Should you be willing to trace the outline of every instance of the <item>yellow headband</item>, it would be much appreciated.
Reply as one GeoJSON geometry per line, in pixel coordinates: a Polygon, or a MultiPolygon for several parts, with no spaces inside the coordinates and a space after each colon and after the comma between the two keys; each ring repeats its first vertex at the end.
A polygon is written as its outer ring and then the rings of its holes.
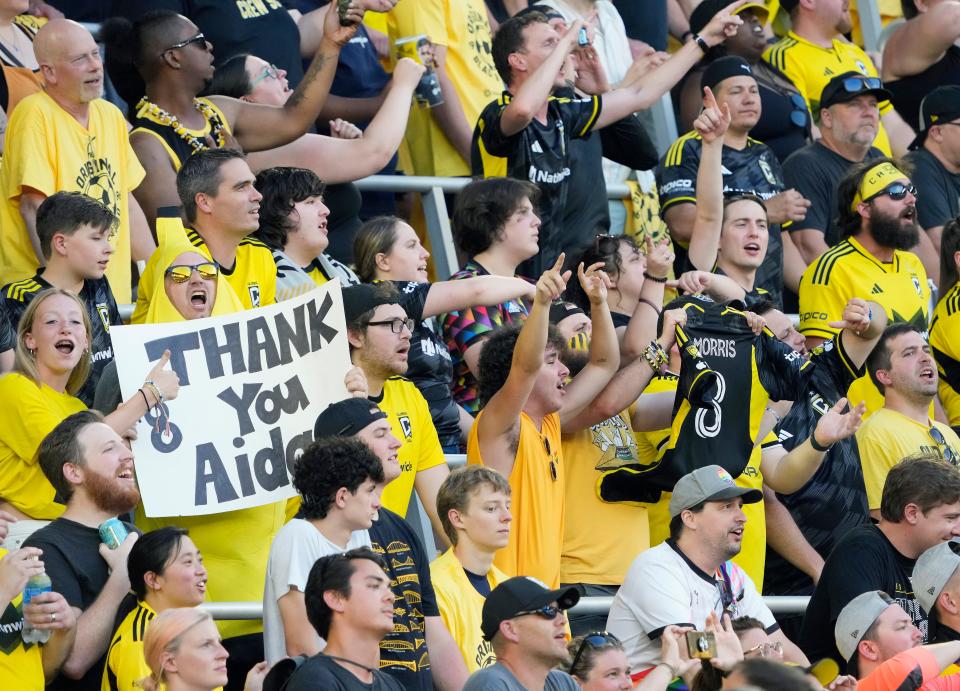
{"type": "Polygon", "coordinates": [[[869,199],[882,191],[896,180],[910,177],[889,162],[885,161],[867,170],[862,179],[858,190],[851,205],[851,211],[856,211],[858,204],[863,201],[869,199]]]}

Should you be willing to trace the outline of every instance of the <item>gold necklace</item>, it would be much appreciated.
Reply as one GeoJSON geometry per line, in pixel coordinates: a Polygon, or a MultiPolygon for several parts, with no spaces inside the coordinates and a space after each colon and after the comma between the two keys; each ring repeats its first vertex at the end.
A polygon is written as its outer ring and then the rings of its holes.
{"type": "MultiPolygon", "coordinates": [[[[205,142],[192,135],[176,116],[161,108],[145,96],[138,102],[137,109],[138,117],[149,114],[161,124],[169,127],[192,148],[194,153],[205,150],[209,148],[205,142]]],[[[193,107],[203,115],[211,127],[211,134],[219,147],[224,147],[226,142],[224,133],[225,127],[223,122],[218,113],[207,103],[198,99],[193,99],[193,107]]]]}

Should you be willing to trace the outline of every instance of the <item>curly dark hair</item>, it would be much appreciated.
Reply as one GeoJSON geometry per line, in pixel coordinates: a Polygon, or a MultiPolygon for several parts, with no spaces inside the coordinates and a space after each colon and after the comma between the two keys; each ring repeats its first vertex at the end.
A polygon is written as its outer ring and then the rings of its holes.
{"type": "MultiPolygon", "coordinates": [[[[639,253],[640,247],[632,237],[623,235],[615,236],[606,235],[602,232],[598,232],[595,241],[588,246],[568,266],[575,272],[578,265],[582,262],[585,268],[600,261],[604,263],[603,270],[613,278],[618,277],[623,268],[619,252],[621,245],[626,245],[639,253]]],[[[590,314],[590,302],[579,281],[574,277],[568,284],[566,291],[566,299],[578,305],[585,313],[590,314]]]]}
{"type": "Polygon", "coordinates": [[[512,215],[517,211],[524,199],[528,199],[535,208],[540,198],[540,189],[531,182],[504,177],[477,180],[469,184],[458,194],[452,217],[452,230],[454,239],[459,249],[470,257],[485,251],[502,237],[503,228],[512,215]]]}
{"type": "Polygon", "coordinates": [[[251,234],[273,250],[282,250],[287,243],[289,233],[295,231],[299,224],[299,219],[291,220],[291,214],[295,214],[295,204],[311,197],[322,197],[325,185],[315,173],[303,168],[280,166],[261,171],[256,177],[255,187],[262,195],[260,206],[260,224],[258,230],[251,234]]]}
{"type": "Polygon", "coordinates": [[[861,217],[856,208],[852,209],[853,201],[859,189],[862,180],[867,171],[882,163],[890,163],[908,175],[911,173],[911,167],[902,161],[887,157],[878,157],[880,158],[869,159],[850,167],[843,179],[839,183],[837,195],[837,211],[836,225],[843,239],[859,234],[861,227],[861,217]]]}
{"type": "Polygon", "coordinates": [[[297,461],[293,471],[293,484],[302,498],[300,515],[307,520],[325,518],[340,488],[344,488],[355,494],[360,485],[369,480],[379,483],[384,481],[382,462],[364,442],[352,437],[328,437],[312,442],[297,461]]]}
{"type": "MultiPolygon", "coordinates": [[[[482,409],[504,385],[510,372],[514,350],[522,327],[522,324],[512,324],[494,331],[487,338],[480,356],[478,368],[478,392],[479,404],[482,409]]],[[[562,360],[566,352],[566,344],[559,330],[552,323],[548,329],[547,345],[555,348],[562,360]]]]}

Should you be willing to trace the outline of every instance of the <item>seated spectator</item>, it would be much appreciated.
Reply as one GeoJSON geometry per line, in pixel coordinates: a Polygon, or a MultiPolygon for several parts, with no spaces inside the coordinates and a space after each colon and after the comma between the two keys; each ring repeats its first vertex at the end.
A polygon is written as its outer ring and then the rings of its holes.
{"type": "Polygon", "coordinates": [[[102,543],[98,528],[103,523],[132,511],[140,499],[134,473],[133,456],[117,433],[106,424],[103,417],[95,411],[83,411],[71,415],[57,425],[44,439],[37,454],[46,479],[67,502],[63,515],[31,535],[24,545],[42,550],[45,569],[54,590],[62,594],[77,618],[75,643],[59,671],[59,676],[47,680],[47,689],[79,691],[100,690],[106,655],[116,619],[127,613],[118,609],[131,587],[126,566],[128,555],[137,538],[133,526],[127,525],[129,534],[117,548],[111,549],[102,543]]]}
{"type": "MultiPolygon", "coordinates": [[[[927,330],[930,296],[926,273],[920,259],[909,250],[917,244],[920,231],[916,221],[916,190],[909,178],[891,159],[881,158],[854,165],[839,184],[837,195],[838,229],[843,240],[807,267],[800,282],[800,330],[806,338],[808,350],[837,334],[830,322],[838,319],[849,299],[869,295],[886,310],[889,323],[910,322],[920,331],[927,330]]],[[[866,401],[868,415],[882,407],[882,396],[867,376],[861,376],[848,392],[850,401],[866,401]]]]}
{"type": "MultiPolygon", "coordinates": [[[[805,99],[814,119],[819,118],[820,95],[831,77],[842,72],[855,71],[869,77],[879,77],[878,71],[869,55],[861,48],[844,37],[852,28],[849,6],[827,0],[804,3],[799,0],[783,0],[779,9],[790,17],[791,30],[764,53],[764,59],[790,79],[805,99]]],[[[888,100],[880,103],[881,122],[874,145],[886,155],[902,155],[913,136],[911,128],[894,110],[888,100]]]]}
{"type": "Polygon", "coordinates": [[[740,567],[729,561],[740,551],[746,520],[742,508],[745,503],[759,502],[762,498],[760,490],[738,487],[728,473],[718,466],[706,466],[680,478],[670,498],[671,538],[666,542],[640,554],[634,561],[610,609],[607,628],[624,642],[634,672],[644,672],[657,664],[656,641],[657,633],[671,624],[702,629],[710,613],[754,617],[763,623],[772,641],[782,643],[785,659],[806,664],[804,654],[784,635],[750,579],[740,567]]]}
{"type": "Polygon", "coordinates": [[[840,612],[835,627],[836,644],[851,674],[858,679],[856,688],[862,691],[893,691],[897,689],[912,688],[933,691],[948,691],[957,683],[954,678],[937,679],[938,675],[952,665],[960,654],[960,640],[923,646],[923,637],[911,617],[898,602],[882,591],[868,591],[852,599],[840,612]]]}
{"type": "Polygon", "coordinates": [[[496,551],[507,546],[512,516],[510,509],[510,486],[503,476],[492,470],[475,466],[454,470],[441,486],[437,501],[442,523],[452,547],[431,563],[430,569],[441,617],[459,647],[468,671],[473,672],[494,663],[496,659],[490,643],[481,637],[482,606],[491,590],[507,579],[506,575],[492,564],[496,551]]]}
{"type": "Polygon", "coordinates": [[[579,687],[568,673],[554,668],[567,659],[565,627],[566,621],[565,612],[579,601],[580,595],[576,588],[550,590],[534,577],[518,576],[504,581],[491,591],[483,605],[481,630],[485,640],[489,641],[498,661],[473,673],[464,687],[464,691],[483,691],[494,688],[513,689],[541,689],[552,691],[575,691],[579,687]]]}
{"type": "MultiPolygon", "coordinates": [[[[775,304],[780,304],[783,287],[795,289],[802,269],[797,266],[797,257],[793,249],[781,236],[780,225],[803,218],[810,203],[794,190],[786,189],[780,164],[770,147],[748,136],[760,118],[761,108],[758,84],[748,63],[740,57],[731,55],[713,61],[703,73],[701,86],[714,92],[716,106],[729,108],[730,121],[726,129],[716,136],[722,140],[722,166],[730,173],[723,175],[724,193],[753,194],[764,200],[768,209],[768,241],[762,268],[756,282],[770,293],[775,304]]],[[[702,154],[702,133],[695,131],[683,135],[673,143],[661,160],[657,175],[661,212],[675,243],[685,247],[692,241],[697,208],[697,172],[702,154]]],[[[704,90],[704,109],[715,105],[708,101],[704,90]]],[[[713,267],[694,264],[694,268],[707,271],[713,267]]]]}
{"type": "MultiPolygon", "coordinates": [[[[140,680],[136,686],[148,691],[217,691],[226,685],[228,678],[226,663],[229,653],[221,644],[217,628],[210,614],[198,608],[173,608],[158,614],[147,627],[143,642],[143,652],[149,675],[140,680]]],[[[256,691],[260,689],[267,670],[266,663],[261,662],[250,669],[243,686],[244,691],[256,691]]]]}
{"type": "MultiPolygon", "coordinates": [[[[271,545],[263,597],[264,645],[267,662],[271,665],[282,658],[316,654],[325,647],[306,617],[305,598],[310,568],[320,557],[370,545],[368,530],[380,507],[380,498],[384,477],[381,461],[360,441],[341,438],[330,438],[317,441],[310,445],[299,458],[293,472],[293,483],[302,499],[299,513],[278,532],[271,545]]],[[[374,404],[359,398],[350,398],[344,404],[376,409],[378,416],[385,417],[374,404]]]]}
{"type": "MultiPolygon", "coordinates": [[[[22,592],[29,578],[44,573],[45,566],[40,549],[31,547],[8,551],[0,546],[0,605],[3,619],[7,626],[0,636],[0,682],[5,688],[29,691],[44,691],[45,682],[55,677],[73,647],[77,623],[75,614],[61,593],[52,591],[33,595],[27,605],[22,603],[22,592]],[[22,629],[27,624],[40,631],[49,632],[50,636],[43,645],[25,644],[22,638],[22,629]]],[[[6,534],[8,513],[4,518],[0,535],[6,534]]]]}
{"type": "MultiPolygon", "coordinates": [[[[467,256],[467,261],[451,280],[490,275],[516,277],[520,264],[538,254],[540,219],[535,210],[540,194],[538,188],[529,182],[507,178],[493,178],[468,184],[458,195],[452,218],[453,234],[458,250],[467,256]]],[[[447,348],[453,359],[454,370],[451,389],[455,401],[473,416],[478,413],[477,388],[478,365],[483,346],[490,333],[502,326],[520,322],[527,315],[528,307],[523,301],[511,300],[503,303],[453,312],[443,316],[441,321],[447,348]]]]}
{"type": "MultiPolygon", "coordinates": [[[[722,41],[742,21],[723,10],[705,27],[700,42],[689,43],[656,70],[656,85],[645,79],[583,100],[549,100],[554,87],[564,87],[563,66],[583,24],[578,20],[561,36],[549,25],[545,16],[536,12],[512,18],[500,26],[493,43],[494,62],[508,89],[503,97],[488,104],[481,113],[474,131],[471,158],[473,174],[487,177],[506,174],[519,179],[529,179],[541,188],[542,224],[539,253],[529,264],[530,273],[537,276],[553,264],[560,252],[577,249],[569,235],[579,230],[564,228],[563,217],[568,189],[569,163],[568,144],[571,139],[583,137],[594,129],[600,129],[652,104],[696,62],[702,51],[722,41]],[[535,116],[540,124],[532,124],[535,116]]],[[[577,85],[586,93],[599,93],[605,89],[597,83],[595,70],[581,68],[577,85]]]]}
{"type": "MultiPolygon", "coordinates": [[[[960,85],[938,87],[925,96],[920,106],[922,116],[920,120],[917,138],[910,145],[911,152],[904,159],[913,168],[912,177],[921,193],[917,200],[918,222],[936,253],[940,252],[942,231],[946,223],[960,215],[960,157],[954,141],[954,130],[960,123],[960,85]]],[[[941,286],[941,295],[947,292],[951,284],[943,283],[943,277],[927,269],[941,286]]],[[[952,51],[960,52],[960,48],[950,47],[952,51]]]]}
{"type": "Polygon", "coordinates": [[[137,600],[136,605],[116,627],[107,652],[106,663],[103,673],[102,689],[111,691],[137,688],[137,682],[151,673],[144,656],[144,635],[150,623],[157,615],[174,608],[199,606],[203,601],[206,592],[207,574],[201,554],[185,530],[170,526],[143,534],[134,544],[128,555],[126,568],[131,589],[137,600]]]}
{"type": "MultiPolygon", "coordinates": [[[[418,691],[432,691],[435,678],[437,688],[443,691],[454,691],[461,688],[467,677],[466,667],[457,645],[440,616],[430,574],[429,557],[419,536],[404,519],[383,505],[369,531],[373,551],[390,559],[386,567],[396,601],[394,630],[380,643],[380,667],[407,689],[418,691]]],[[[356,437],[367,445],[382,461],[386,486],[401,475],[401,467],[397,456],[402,444],[391,430],[391,424],[376,407],[360,406],[345,400],[329,405],[318,417],[314,429],[314,439],[336,436],[356,437]]]]}
{"type": "Polygon", "coordinates": [[[930,413],[938,388],[938,374],[931,350],[925,338],[913,325],[900,323],[887,328],[867,360],[867,368],[871,378],[884,398],[884,406],[870,417],[858,432],[857,437],[869,508],[874,518],[880,513],[884,484],[887,474],[902,458],[920,453],[957,465],[960,461],[960,438],[948,425],[933,419],[930,413]]]}
{"type": "Polygon", "coordinates": [[[315,654],[296,669],[284,688],[288,691],[311,691],[315,689],[353,689],[366,688],[375,691],[400,691],[405,688],[381,667],[380,646],[385,637],[394,631],[394,604],[396,600],[383,558],[367,548],[357,548],[342,554],[323,556],[311,568],[305,591],[306,615],[318,635],[326,641],[324,652],[315,654]]]}
{"type": "Polygon", "coordinates": [[[826,84],[820,97],[819,126],[821,138],[796,152],[783,165],[785,182],[811,202],[804,218],[796,220],[789,227],[790,236],[801,255],[805,266],[811,264],[822,254],[841,240],[836,223],[838,185],[854,164],[881,157],[883,153],[872,145],[879,126],[878,101],[889,97],[890,92],[879,86],[870,86],[880,80],[864,77],[858,72],[845,72],[834,77],[826,84]]]}
{"type": "MultiPolygon", "coordinates": [[[[960,640],[960,609],[958,595],[960,591],[960,580],[957,569],[960,564],[960,545],[953,539],[933,546],[922,553],[915,563],[911,579],[917,601],[928,616],[928,642],[939,643],[960,640]]],[[[960,668],[955,664],[945,672],[945,676],[960,672],[960,668]]]]}
{"type": "MultiPolygon", "coordinates": [[[[752,137],[767,145],[782,164],[790,154],[809,143],[811,127],[810,115],[803,97],[788,77],[768,63],[760,59],[768,44],[764,29],[769,12],[763,3],[749,2],[736,8],[735,12],[743,21],[736,34],[727,38],[725,42],[711,49],[684,79],[678,100],[680,128],[685,131],[693,129],[693,122],[699,115],[702,105],[701,74],[711,62],[726,55],[738,56],[747,62],[757,83],[760,106],[759,118],[751,131],[752,137]]],[[[714,14],[726,6],[725,0],[711,0],[696,5],[690,15],[690,32],[699,33],[714,14]]]]}
{"type": "Polygon", "coordinates": [[[0,208],[0,224],[4,229],[4,238],[0,246],[0,273],[7,282],[29,278],[44,261],[36,229],[36,213],[43,200],[57,191],[78,191],[104,204],[115,217],[111,242],[116,251],[105,272],[118,303],[131,302],[131,261],[146,260],[156,247],[142,211],[132,193],[142,182],[145,173],[127,139],[127,125],[119,109],[101,98],[103,72],[99,50],[91,34],[77,23],[58,18],[46,24],[38,33],[34,45],[46,85],[44,90],[21,100],[7,127],[0,183],[3,199],[0,208]]]}
{"type": "Polygon", "coordinates": [[[944,226],[940,248],[941,264],[941,286],[940,297],[935,308],[929,334],[929,342],[938,370],[938,394],[948,421],[955,429],[960,428],[960,356],[959,342],[955,334],[960,318],[960,312],[957,308],[957,296],[960,291],[960,259],[957,254],[960,250],[960,221],[951,218],[944,226]]]}
{"type": "Polygon", "coordinates": [[[110,325],[121,324],[120,313],[109,284],[104,275],[113,251],[110,241],[114,216],[105,206],[78,192],[57,192],[44,200],[37,211],[36,232],[46,264],[32,277],[2,287],[3,306],[11,323],[17,324],[30,301],[43,290],[53,288],[71,291],[83,301],[91,328],[90,355],[92,362],[89,374],[76,396],[87,406],[92,405],[97,384],[104,370],[113,360],[114,355],[109,333],[110,325]]]}
{"type": "MultiPolygon", "coordinates": [[[[41,526],[37,521],[55,519],[64,509],[55,496],[55,484],[45,481],[36,456],[42,441],[62,420],[87,408],[76,395],[88,375],[92,363],[89,354],[91,327],[86,308],[72,292],[50,287],[39,293],[27,306],[18,325],[15,370],[0,377],[0,464],[3,470],[0,474],[0,507],[21,519],[35,519],[14,526],[11,536],[19,534],[19,539],[41,526]]],[[[126,434],[144,414],[163,400],[172,400],[178,393],[179,379],[173,371],[165,369],[170,353],[166,353],[146,375],[147,383],[103,420],[118,434],[126,434]]]]}
{"type": "Polygon", "coordinates": [[[416,386],[401,376],[406,372],[412,331],[415,323],[407,315],[398,292],[390,285],[361,285],[344,288],[343,299],[352,363],[363,371],[367,382],[369,399],[387,414],[394,434],[403,443],[399,452],[401,472],[400,481],[384,489],[382,504],[404,517],[407,513],[412,492],[414,488],[435,530],[443,531],[436,508],[436,493],[449,472],[427,402],[416,386]]]}
{"type": "Polygon", "coordinates": [[[317,174],[308,169],[282,166],[263,170],[257,176],[255,184],[261,195],[259,229],[251,235],[264,244],[272,251],[277,270],[277,302],[286,300],[306,292],[335,278],[340,280],[342,286],[354,285],[360,282],[353,270],[326,253],[330,243],[328,221],[330,210],[325,203],[325,186],[317,174]]]}
{"type": "Polygon", "coordinates": [[[532,310],[521,330],[515,327],[496,332],[485,345],[480,359],[480,400],[482,409],[471,430],[467,448],[467,463],[485,465],[509,479],[517,510],[508,546],[496,555],[495,564],[507,575],[533,575],[552,587],[559,585],[564,521],[565,472],[560,434],[563,425],[584,409],[607,384],[619,367],[619,350],[607,303],[606,277],[599,264],[578,267],[578,279],[590,302],[592,327],[590,359],[577,376],[568,382],[569,371],[560,358],[566,346],[555,329],[550,330],[549,313],[551,303],[563,293],[572,272],[559,273],[564,259],[562,255],[538,281],[532,310]]]}
{"type": "Polygon", "coordinates": [[[960,471],[934,457],[920,455],[905,459],[891,469],[884,484],[879,523],[863,525],[848,532],[836,545],[827,560],[805,614],[801,635],[802,646],[812,658],[833,657],[840,665],[849,660],[848,650],[834,648],[829,634],[845,606],[859,594],[874,590],[890,592],[925,640],[927,616],[918,605],[910,579],[916,559],[927,549],[960,534],[960,471]]]}
{"type": "Polygon", "coordinates": [[[731,624],[733,629],[740,641],[744,657],[756,657],[771,658],[782,662],[783,656],[783,647],[781,642],[771,640],[763,623],[753,617],[745,616],[732,620],[731,624]]]}
{"type": "Polygon", "coordinates": [[[902,0],[903,17],[907,20],[892,30],[883,45],[882,76],[891,94],[890,101],[903,120],[912,127],[924,129],[922,99],[938,87],[960,86],[957,70],[960,65],[960,49],[954,43],[960,39],[960,9],[951,3],[902,0]]]}
{"type": "MultiPolygon", "coordinates": [[[[45,22],[41,19],[24,13],[29,4],[26,0],[11,0],[0,5],[0,26],[3,30],[0,40],[0,81],[5,87],[0,93],[0,132],[4,129],[14,108],[23,98],[41,90],[44,84],[40,66],[33,49],[33,42],[39,29],[45,22]]],[[[0,142],[0,156],[4,152],[0,142]]]]}
{"type": "MultiPolygon", "coordinates": [[[[188,158],[177,174],[177,187],[186,220],[190,226],[186,236],[202,255],[216,262],[245,309],[276,303],[276,269],[271,252],[264,244],[247,236],[258,229],[260,196],[254,185],[255,179],[243,154],[231,149],[214,149],[201,152],[188,158]]],[[[150,307],[151,295],[140,289],[131,322],[142,324],[150,307]]]]}
{"type": "Polygon", "coordinates": [[[428,282],[427,261],[430,255],[411,226],[396,217],[391,216],[372,219],[364,224],[357,233],[353,252],[359,277],[363,282],[390,281],[396,287],[400,303],[415,325],[411,336],[406,375],[426,398],[443,450],[448,453],[463,452],[473,418],[456,404],[449,389],[453,372],[452,359],[443,341],[433,328],[431,318],[440,314],[471,309],[485,305],[509,302],[521,298],[531,299],[535,291],[533,286],[523,278],[487,275],[433,283],[428,282]]]}

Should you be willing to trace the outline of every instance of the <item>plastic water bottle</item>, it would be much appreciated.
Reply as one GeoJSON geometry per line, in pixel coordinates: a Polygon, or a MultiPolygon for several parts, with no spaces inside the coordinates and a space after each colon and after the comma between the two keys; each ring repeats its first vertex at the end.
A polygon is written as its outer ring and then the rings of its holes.
{"type": "MultiPolygon", "coordinates": [[[[44,572],[31,577],[28,581],[23,592],[22,605],[27,605],[34,596],[52,591],[52,583],[50,577],[44,572]]],[[[49,639],[51,635],[51,630],[40,630],[33,628],[24,618],[22,629],[22,639],[26,644],[46,643],[49,639]]]]}

